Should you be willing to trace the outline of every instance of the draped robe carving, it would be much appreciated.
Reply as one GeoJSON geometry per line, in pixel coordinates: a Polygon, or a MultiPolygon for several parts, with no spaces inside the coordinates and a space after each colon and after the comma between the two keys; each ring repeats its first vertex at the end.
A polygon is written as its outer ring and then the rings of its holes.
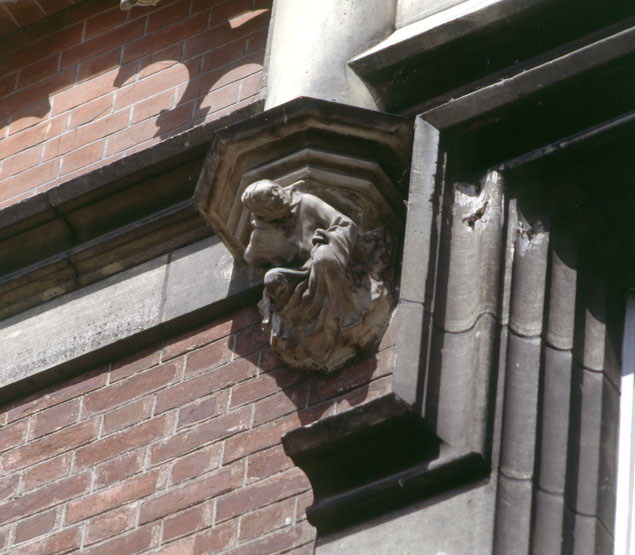
{"type": "Polygon", "coordinates": [[[249,243],[244,255],[245,261],[254,266],[272,267],[265,273],[263,298],[259,305],[272,348],[287,365],[302,369],[330,372],[373,345],[386,327],[393,304],[392,279],[392,242],[383,228],[367,230],[347,216],[315,195],[297,190],[296,184],[283,188],[269,180],[261,180],[249,186],[242,195],[242,201],[252,215],[252,230],[249,243]]]}

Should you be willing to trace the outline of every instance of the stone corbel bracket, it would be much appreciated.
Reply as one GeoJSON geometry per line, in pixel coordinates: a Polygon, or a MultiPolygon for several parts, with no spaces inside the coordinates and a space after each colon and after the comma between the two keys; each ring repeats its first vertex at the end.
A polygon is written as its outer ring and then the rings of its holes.
{"type": "Polygon", "coordinates": [[[210,147],[195,192],[194,205],[235,257],[243,258],[255,224],[254,215],[244,206],[241,197],[249,185],[261,180],[272,180],[294,201],[296,215],[260,220],[263,245],[275,243],[290,260],[280,263],[263,248],[257,256],[279,271],[273,279],[265,278],[265,290],[261,310],[275,352],[289,365],[297,368],[330,372],[365,350],[383,333],[393,302],[395,259],[403,232],[412,131],[411,126],[400,117],[309,98],[297,99],[218,131],[210,147]],[[352,300],[329,293],[309,305],[297,300],[301,288],[317,282],[320,290],[352,290],[352,300]],[[324,245],[319,255],[313,232],[332,234],[336,242],[345,235],[347,263],[340,264],[336,246],[324,245]],[[281,276],[294,276],[286,287],[289,295],[275,298],[269,283],[281,276]],[[312,222],[308,214],[317,206],[340,224],[312,222]],[[314,322],[307,314],[312,308],[319,314],[314,322]],[[296,277],[302,273],[309,276],[298,284],[296,277]],[[375,261],[382,252],[381,272],[375,261]],[[388,264],[384,263],[386,249],[391,251],[388,264]],[[341,227],[341,217],[353,227],[341,227]],[[381,308],[373,299],[382,295],[381,308]],[[324,269],[330,262],[335,261],[336,267],[324,269]],[[348,318],[356,324],[340,324],[348,318]],[[314,207],[301,209],[307,202],[314,207]],[[365,272],[373,278],[360,278],[365,272]],[[377,248],[368,247],[374,240],[377,248]]]}
{"type": "MultiPolygon", "coordinates": [[[[309,185],[313,193],[337,204],[332,192],[340,190],[351,198],[351,206],[339,207],[342,211],[361,208],[354,201],[368,199],[371,213],[367,217],[384,223],[396,231],[401,231],[405,215],[405,204],[412,137],[412,128],[404,119],[396,116],[310,98],[298,98],[287,103],[222,129],[216,133],[207,155],[194,197],[194,205],[235,256],[241,258],[249,241],[249,213],[241,204],[241,195],[249,184],[260,179],[271,179],[284,186],[303,180],[309,184],[318,182],[324,186],[320,192],[309,185]]],[[[349,213],[354,221],[358,215],[349,213]]]]}

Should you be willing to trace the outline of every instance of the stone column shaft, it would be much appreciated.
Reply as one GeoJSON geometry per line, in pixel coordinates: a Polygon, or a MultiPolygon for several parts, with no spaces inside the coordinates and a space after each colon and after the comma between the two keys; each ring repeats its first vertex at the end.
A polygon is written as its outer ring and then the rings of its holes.
{"type": "Polygon", "coordinates": [[[272,108],[302,95],[372,109],[380,109],[377,100],[363,82],[348,66],[349,60],[389,35],[394,27],[396,0],[277,0],[275,7],[268,70],[266,108],[272,108]]]}

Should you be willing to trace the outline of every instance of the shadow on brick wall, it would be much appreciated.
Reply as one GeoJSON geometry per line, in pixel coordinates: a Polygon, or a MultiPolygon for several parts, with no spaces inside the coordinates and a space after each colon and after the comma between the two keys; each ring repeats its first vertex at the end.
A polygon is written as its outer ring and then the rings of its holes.
{"type": "Polygon", "coordinates": [[[265,0],[191,0],[163,1],[157,7],[121,12],[117,0],[85,0],[0,39],[0,136],[3,140],[0,202],[52,186],[181,132],[207,120],[219,117],[255,100],[258,96],[271,1],[265,0]]]}
{"type": "Polygon", "coordinates": [[[307,425],[327,416],[331,416],[383,394],[388,391],[384,383],[378,389],[377,384],[388,374],[392,359],[392,348],[354,360],[343,368],[327,376],[314,372],[305,372],[287,367],[272,351],[265,333],[262,328],[260,315],[254,306],[238,314],[232,322],[232,334],[235,338],[232,349],[236,356],[249,358],[257,363],[259,375],[253,386],[253,397],[259,399],[256,403],[254,424],[258,425],[293,414],[297,415],[297,425],[307,425]]]}

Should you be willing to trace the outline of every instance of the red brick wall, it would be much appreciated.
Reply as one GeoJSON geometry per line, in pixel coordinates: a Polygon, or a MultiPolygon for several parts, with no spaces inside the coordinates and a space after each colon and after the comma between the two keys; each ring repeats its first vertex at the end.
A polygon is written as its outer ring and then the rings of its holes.
{"type": "Polygon", "coordinates": [[[286,458],[279,440],[283,432],[387,393],[390,389],[394,330],[390,327],[376,355],[329,378],[306,376],[280,367],[261,332],[257,310],[249,308],[135,355],[92,371],[0,408],[0,551],[21,554],[49,553],[80,548],[83,553],[138,553],[146,550],[177,554],[218,552],[227,548],[231,553],[312,553],[315,531],[305,520],[305,507],[311,503],[311,491],[305,475],[286,458]]]}
{"type": "Polygon", "coordinates": [[[255,100],[259,91],[271,0],[164,0],[156,7],[120,11],[118,0],[86,0],[45,18],[17,32],[0,38],[0,208],[120,158],[200,123],[218,117],[255,100]]]}

